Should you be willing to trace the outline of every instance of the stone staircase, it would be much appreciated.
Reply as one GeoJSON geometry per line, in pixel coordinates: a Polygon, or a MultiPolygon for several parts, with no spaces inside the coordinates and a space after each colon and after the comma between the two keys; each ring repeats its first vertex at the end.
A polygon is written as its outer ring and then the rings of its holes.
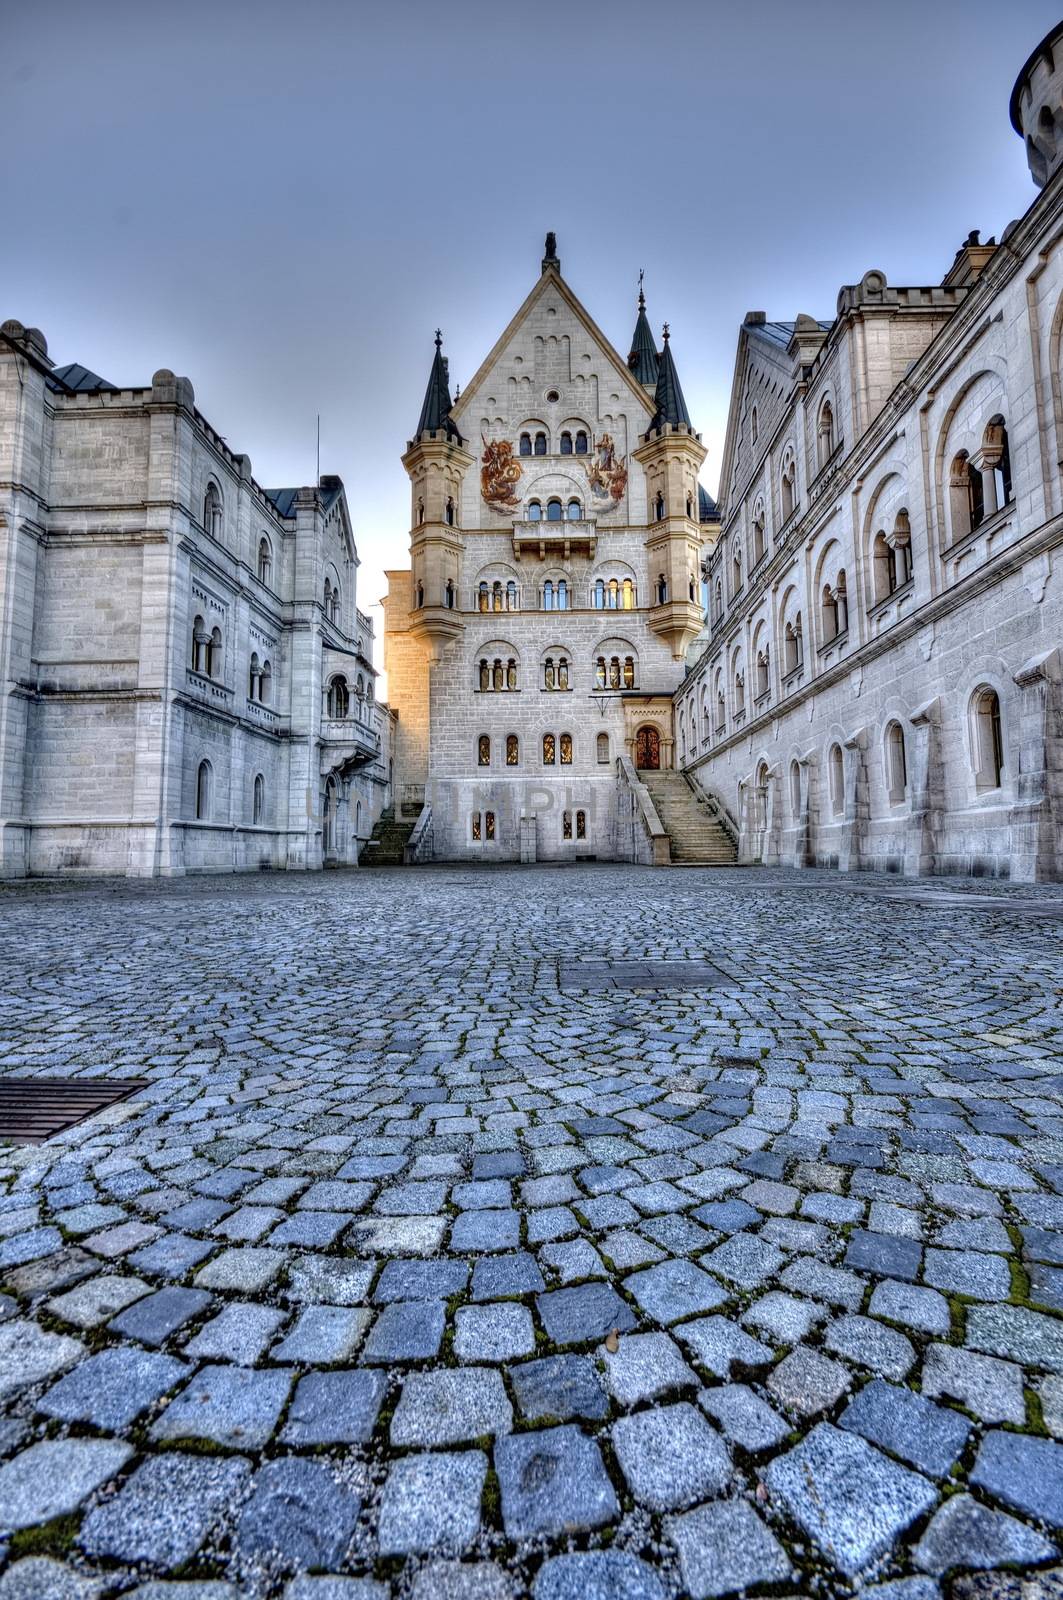
{"type": "Polygon", "coordinates": [[[395,819],[393,810],[389,809],[383,813],[374,826],[372,834],[363,847],[359,859],[359,864],[364,867],[385,866],[402,866],[404,861],[404,851],[417,820],[417,815],[405,816],[400,820],[395,819]]]}
{"type": "Polygon", "coordinates": [[[670,838],[672,863],[683,865],[732,866],[736,864],[737,850],[727,830],[712,814],[707,804],[700,800],[680,772],[639,770],[638,776],[649,792],[662,824],[670,838]]]}

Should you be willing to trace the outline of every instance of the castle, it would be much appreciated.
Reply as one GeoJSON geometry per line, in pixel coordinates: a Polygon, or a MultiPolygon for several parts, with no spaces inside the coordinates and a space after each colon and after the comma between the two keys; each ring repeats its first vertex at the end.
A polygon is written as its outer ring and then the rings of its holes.
{"type": "Polygon", "coordinates": [[[389,798],[391,715],[375,699],[371,620],[357,608],[357,557],[343,485],[333,476],[307,487],[265,490],[255,481],[247,455],[234,454],[196,407],[192,383],[163,368],[142,388],[116,387],[77,363],[55,367],[40,331],[9,320],[0,327],[0,870],[6,878],[42,873],[176,875],[189,871],[317,867],[354,861],[389,798]]]}
{"type": "Polygon", "coordinates": [[[530,292],[462,394],[453,395],[439,335],[417,425],[401,459],[410,481],[409,567],[388,572],[384,645],[389,705],[375,697],[371,622],[357,607],[358,560],[342,483],[265,490],[197,409],[190,381],[163,369],[143,388],[118,388],[79,365],[54,366],[40,331],[7,321],[0,335],[0,873],[177,874],[194,870],[303,869],[368,860],[726,862],[1050,880],[1063,872],[1063,23],[1023,65],[1009,107],[1039,192],[1023,216],[985,244],[972,232],[937,284],[894,287],[874,268],[839,293],[834,317],[746,315],[739,338],[717,505],[698,481],[707,454],[688,412],[667,325],[656,342],[641,292],[627,355],[612,345],[565,280],[552,233],[530,292]]]}

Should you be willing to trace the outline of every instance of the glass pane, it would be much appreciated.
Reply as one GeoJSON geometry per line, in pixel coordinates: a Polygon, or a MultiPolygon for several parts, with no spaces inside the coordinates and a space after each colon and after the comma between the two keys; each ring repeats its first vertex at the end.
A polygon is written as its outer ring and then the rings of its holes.
{"type": "Polygon", "coordinates": [[[543,736],[543,765],[550,765],[555,764],[556,755],[555,746],[555,740],[553,734],[547,734],[543,736]]]}
{"type": "Polygon", "coordinates": [[[573,748],[572,738],[570,734],[564,733],[561,735],[560,746],[561,753],[560,756],[561,764],[572,764],[573,748]]]}

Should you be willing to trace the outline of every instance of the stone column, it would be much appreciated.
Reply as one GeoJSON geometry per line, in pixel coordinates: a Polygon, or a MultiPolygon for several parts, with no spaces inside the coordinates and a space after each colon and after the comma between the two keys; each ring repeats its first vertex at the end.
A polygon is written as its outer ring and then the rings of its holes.
{"type": "Polygon", "coordinates": [[[905,833],[904,850],[904,876],[909,877],[932,875],[936,868],[936,845],[944,801],[944,775],[940,736],[941,701],[936,697],[915,710],[910,717],[911,731],[906,750],[910,811],[905,833]]]}
{"type": "Polygon", "coordinates": [[[1063,870],[1063,846],[1059,837],[1063,828],[1063,703],[1060,652],[1056,649],[1026,662],[1013,677],[1021,692],[1017,800],[1011,810],[1012,876],[1015,881],[1036,882],[1056,879],[1063,870]]]}
{"type": "Polygon", "coordinates": [[[844,825],[839,853],[839,869],[845,871],[858,871],[864,863],[866,854],[869,812],[866,754],[867,740],[867,728],[860,728],[848,737],[843,743],[845,791],[844,825]]]}

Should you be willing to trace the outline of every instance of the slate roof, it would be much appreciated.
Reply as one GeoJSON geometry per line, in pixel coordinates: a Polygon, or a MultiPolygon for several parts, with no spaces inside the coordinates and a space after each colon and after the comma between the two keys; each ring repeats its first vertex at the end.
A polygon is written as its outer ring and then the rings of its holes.
{"type": "Polygon", "coordinates": [[[88,393],[104,390],[112,390],[116,387],[81,364],[74,362],[61,367],[53,368],[51,374],[46,380],[50,388],[57,392],[69,392],[88,393]]]}
{"type": "MultiPolygon", "coordinates": [[[[280,517],[286,519],[293,515],[295,498],[300,491],[299,486],[282,488],[264,489],[263,492],[274,505],[280,517]]],[[[320,488],[320,492],[323,508],[327,511],[342,491],[342,484],[338,478],[323,478],[320,488]]]]}
{"type": "Polygon", "coordinates": [[[719,516],[717,503],[699,482],[698,491],[699,522],[704,522],[717,520],[719,516]]]}
{"type": "Polygon", "coordinates": [[[659,374],[659,356],[646,314],[644,296],[640,291],[638,314],[627,364],[636,379],[646,387],[655,387],[659,374]]]}
{"type": "MultiPolygon", "coordinates": [[[[783,348],[788,346],[796,324],[792,321],[767,321],[763,323],[745,324],[747,331],[764,337],[783,348]]],[[[820,329],[826,332],[833,326],[833,322],[816,319],[820,329]]]]}
{"type": "Polygon", "coordinates": [[[452,403],[449,387],[449,375],[447,363],[441,352],[441,336],[437,331],[435,343],[436,348],[415,437],[427,431],[443,431],[460,442],[461,436],[450,415],[452,403]]]}
{"type": "Polygon", "coordinates": [[[665,425],[682,425],[688,427],[692,425],[670,348],[669,338],[666,325],[663,346],[659,359],[659,369],[655,393],[655,414],[650,426],[650,432],[665,425]]]}

